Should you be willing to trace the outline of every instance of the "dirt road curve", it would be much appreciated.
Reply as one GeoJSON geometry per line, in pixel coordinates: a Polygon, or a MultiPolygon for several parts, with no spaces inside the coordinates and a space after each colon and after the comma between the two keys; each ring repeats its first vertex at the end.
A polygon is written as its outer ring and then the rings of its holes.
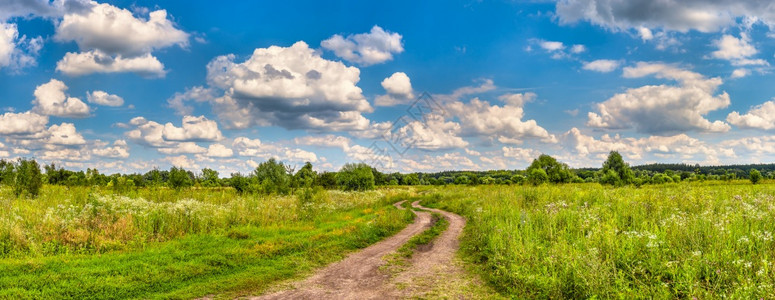
{"type": "MultiPolygon", "coordinates": [[[[423,249],[412,258],[411,265],[400,273],[392,275],[378,268],[385,264],[383,257],[399,248],[413,236],[422,232],[430,226],[431,216],[426,212],[415,212],[417,216],[414,222],[397,234],[385,240],[352,254],[343,260],[328,266],[306,280],[293,284],[291,289],[257,297],[252,299],[395,299],[416,296],[434,290],[438,285],[436,280],[442,280],[446,284],[455,284],[454,280],[443,279],[450,276],[457,277],[462,271],[458,265],[453,262],[454,254],[458,247],[458,238],[465,224],[465,220],[460,216],[443,211],[428,209],[442,214],[450,221],[449,228],[427,249],[423,249]],[[441,279],[430,278],[438,275],[443,274],[441,279]]],[[[394,205],[400,209],[402,201],[394,205]]],[[[413,206],[420,207],[416,201],[413,206]]]]}

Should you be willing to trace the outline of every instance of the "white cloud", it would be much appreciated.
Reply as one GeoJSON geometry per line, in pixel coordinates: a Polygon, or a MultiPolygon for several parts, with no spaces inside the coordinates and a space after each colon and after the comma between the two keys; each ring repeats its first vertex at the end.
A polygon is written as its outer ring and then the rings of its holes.
{"type": "Polygon", "coordinates": [[[734,111],[727,116],[727,122],[741,128],[750,128],[768,130],[775,129],[775,101],[768,101],[751,108],[747,113],[742,115],[738,112],[734,111]]]}
{"type": "Polygon", "coordinates": [[[92,151],[94,155],[107,158],[127,158],[130,156],[129,151],[129,147],[125,140],[115,140],[112,146],[100,148],[97,148],[92,151]]]}
{"type": "Polygon", "coordinates": [[[465,147],[469,144],[457,135],[461,132],[461,128],[460,124],[449,121],[445,121],[442,116],[435,114],[425,116],[425,120],[422,122],[414,120],[394,133],[402,135],[401,139],[412,147],[425,150],[439,150],[465,147]]]}
{"type": "Polygon", "coordinates": [[[494,90],[496,87],[492,79],[481,79],[477,81],[480,82],[479,85],[471,86],[466,86],[459,88],[455,89],[452,94],[436,94],[431,97],[436,101],[443,102],[448,102],[457,101],[466,96],[483,93],[494,90]]]}
{"type": "Polygon", "coordinates": [[[40,114],[57,116],[61,117],[82,118],[89,116],[90,110],[88,106],[84,102],[77,98],[66,96],[65,91],[69,88],[62,82],[56,79],[52,79],[47,83],[37,86],[34,92],[35,99],[33,101],[33,111],[40,114]]]}
{"type": "Polygon", "coordinates": [[[557,2],[556,11],[561,24],[566,24],[584,20],[611,30],[621,30],[636,29],[641,32],[641,37],[645,39],[642,28],[654,29],[658,28],[666,30],[684,32],[691,30],[696,30],[702,32],[715,32],[727,27],[736,23],[736,19],[744,17],[752,17],[771,26],[775,23],[775,16],[772,12],[770,1],[705,0],[667,0],[661,1],[639,0],[608,0],[604,1],[588,0],[562,0],[557,2]]]}
{"type": "Polygon", "coordinates": [[[8,23],[4,23],[0,19],[0,68],[7,68],[13,71],[18,71],[26,67],[37,65],[36,59],[39,51],[42,47],[43,39],[39,36],[35,38],[29,38],[25,35],[19,36],[18,30],[16,24],[8,23]]]}
{"type": "Polygon", "coordinates": [[[164,158],[164,160],[169,162],[172,166],[187,169],[198,169],[198,164],[193,160],[184,155],[181,155],[177,156],[168,157],[164,158]]]}
{"type": "Polygon", "coordinates": [[[137,117],[130,120],[130,125],[135,126],[135,128],[125,133],[125,136],[130,140],[143,145],[156,148],[167,147],[172,147],[177,144],[173,142],[167,141],[163,138],[163,133],[164,125],[160,124],[156,122],[147,120],[142,117],[137,117]]]}
{"type": "Polygon", "coordinates": [[[224,95],[212,101],[214,110],[226,128],[246,128],[252,126],[278,125],[290,129],[353,130],[364,130],[370,122],[360,113],[374,111],[362,94],[362,90],[356,85],[359,80],[360,70],[354,67],[348,67],[341,63],[324,59],[304,42],[298,42],[289,47],[274,46],[255,49],[252,56],[242,63],[234,63],[235,55],[219,56],[208,64],[208,80],[211,85],[225,91],[224,95]]]}
{"type": "Polygon", "coordinates": [[[571,53],[578,54],[586,51],[587,49],[585,45],[577,44],[576,44],[572,46],[570,50],[571,53]]]}
{"type": "Polygon", "coordinates": [[[193,142],[183,142],[174,144],[175,145],[171,147],[157,148],[158,152],[165,154],[197,154],[206,153],[207,149],[198,145],[193,142]]]}
{"type": "Polygon", "coordinates": [[[393,59],[393,54],[397,54],[403,52],[402,35],[383,30],[381,27],[375,25],[369,33],[350,35],[345,38],[337,34],[328,39],[321,42],[321,46],[326,49],[333,51],[335,55],[345,60],[366,66],[383,63],[393,59]]]}
{"type": "Polygon", "coordinates": [[[106,93],[106,92],[100,90],[87,93],[87,102],[100,105],[116,107],[120,106],[124,104],[124,100],[122,97],[115,95],[106,93]]]}
{"type": "Polygon", "coordinates": [[[33,112],[15,113],[10,112],[0,115],[0,135],[28,135],[37,133],[46,130],[46,126],[48,123],[48,116],[37,114],[33,112]]]}
{"type": "Polygon", "coordinates": [[[643,41],[648,41],[653,39],[654,37],[653,33],[652,32],[649,28],[643,27],[638,27],[637,30],[639,35],[643,41]]]}
{"type": "Polygon", "coordinates": [[[317,162],[318,158],[316,154],[305,150],[280,146],[272,144],[263,143],[258,139],[252,139],[244,137],[239,137],[233,140],[232,146],[240,156],[251,157],[256,157],[264,159],[275,158],[282,161],[299,162],[317,162]]]}
{"type": "Polygon", "coordinates": [[[396,72],[381,82],[382,87],[387,91],[387,94],[378,96],[375,100],[375,105],[380,106],[392,106],[400,104],[406,104],[414,98],[414,92],[409,77],[403,72],[396,72]]]}
{"type": "Polygon", "coordinates": [[[216,122],[208,119],[203,116],[196,117],[192,116],[184,116],[182,122],[182,127],[177,127],[170,123],[166,123],[162,131],[162,136],[164,140],[169,141],[181,142],[198,141],[209,141],[209,142],[221,140],[223,137],[216,122]]]}
{"type": "Polygon", "coordinates": [[[168,106],[177,112],[175,114],[182,115],[189,115],[193,113],[193,107],[185,105],[185,101],[193,100],[198,103],[213,101],[217,97],[213,89],[200,86],[195,86],[197,87],[188,88],[182,93],[178,92],[172,97],[167,100],[168,106]]]}
{"type": "Polygon", "coordinates": [[[548,143],[556,142],[556,137],[538,125],[535,120],[522,121],[524,114],[523,105],[537,96],[532,93],[510,94],[504,95],[498,98],[504,102],[504,106],[492,105],[488,102],[475,98],[468,103],[458,102],[451,102],[446,106],[447,110],[459,119],[463,129],[463,134],[478,135],[486,135],[497,139],[502,142],[515,143],[520,143],[527,138],[535,138],[548,143]]]}
{"type": "Polygon", "coordinates": [[[206,154],[208,157],[217,157],[221,158],[230,157],[234,154],[233,150],[221,144],[213,144],[209,146],[209,147],[206,154]]]}
{"type": "Polygon", "coordinates": [[[614,60],[603,59],[593,61],[584,63],[583,68],[584,70],[588,70],[593,71],[604,73],[610,72],[616,70],[619,66],[621,62],[614,60]]]}
{"type": "Polygon", "coordinates": [[[88,52],[78,53],[69,52],[65,54],[64,58],[57,63],[56,70],[71,76],[78,76],[96,73],[107,73],[130,72],[146,77],[164,77],[166,73],[164,66],[158,59],[150,54],[146,54],[135,57],[110,56],[103,53],[99,50],[93,50],[88,52]]]}
{"type": "Polygon", "coordinates": [[[711,53],[711,56],[718,59],[728,60],[734,65],[738,66],[749,65],[769,65],[769,63],[761,59],[750,59],[750,57],[758,53],[758,51],[750,42],[749,36],[745,33],[741,33],[741,37],[738,39],[733,36],[724,34],[720,39],[714,41],[714,45],[719,49],[711,53]]]}
{"type": "Polygon", "coordinates": [[[559,51],[565,49],[565,45],[561,42],[555,41],[539,41],[539,46],[545,50],[550,52],[559,51]]]}
{"type": "Polygon", "coordinates": [[[341,136],[329,135],[325,135],[323,136],[306,136],[294,138],[294,143],[298,145],[318,146],[323,147],[336,147],[344,149],[348,148],[351,142],[350,138],[345,137],[341,136]]]}
{"type": "Polygon", "coordinates": [[[731,78],[742,78],[747,76],[751,74],[750,70],[741,68],[734,70],[731,75],[731,78]]]}
{"type": "Polygon", "coordinates": [[[503,157],[509,158],[513,158],[523,162],[530,162],[541,154],[541,152],[534,149],[530,149],[515,147],[502,147],[503,157]]]}
{"type": "Polygon", "coordinates": [[[587,125],[594,128],[621,129],[634,128],[639,132],[662,135],[667,135],[692,130],[707,132],[725,132],[730,129],[729,125],[721,121],[710,121],[702,117],[710,112],[727,107],[730,103],[729,95],[724,92],[714,95],[718,87],[722,84],[722,80],[718,78],[706,78],[697,73],[679,69],[673,66],[657,63],[650,63],[638,62],[635,67],[624,67],[624,78],[638,78],[652,75],[657,78],[677,81],[680,86],[656,85],[649,85],[637,88],[629,89],[624,93],[617,94],[605,101],[596,105],[598,112],[589,112],[587,125]]]}
{"type": "Polygon", "coordinates": [[[86,141],[81,134],[77,132],[75,126],[70,123],[63,123],[59,125],[52,125],[49,129],[49,136],[46,141],[50,144],[66,146],[85,145],[86,141]]]}
{"type": "Polygon", "coordinates": [[[88,12],[72,13],[65,14],[56,29],[55,39],[62,42],[75,41],[81,50],[98,50],[108,55],[121,55],[127,57],[134,57],[149,53],[155,50],[176,45],[183,47],[188,46],[188,34],[176,28],[175,24],[167,18],[166,10],[151,11],[147,20],[137,18],[128,10],[118,8],[109,4],[91,2],[91,8],[88,12]]]}

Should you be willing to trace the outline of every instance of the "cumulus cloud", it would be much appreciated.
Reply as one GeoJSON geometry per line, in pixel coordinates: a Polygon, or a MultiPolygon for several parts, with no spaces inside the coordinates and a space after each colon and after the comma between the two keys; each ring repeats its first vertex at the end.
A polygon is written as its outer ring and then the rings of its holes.
{"type": "Polygon", "coordinates": [[[182,127],[177,127],[170,123],[165,124],[162,133],[162,137],[167,141],[183,142],[196,141],[217,141],[223,138],[221,131],[219,130],[216,122],[208,119],[203,116],[196,117],[192,116],[184,116],[182,122],[182,127]]]}
{"type": "Polygon", "coordinates": [[[350,145],[352,139],[342,136],[338,136],[328,134],[330,135],[316,136],[306,136],[294,138],[294,143],[298,145],[303,145],[325,147],[336,147],[340,148],[345,149],[350,145]]]}
{"type": "Polygon", "coordinates": [[[375,106],[391,106],[409,103],[414,97],[414,93],[410,79],[404,72],[396,72],[389,77],[384,79],[381,83],[382,87],[386,90],[387,94],[378,96],[375,100],[375,106]]]}
{"type": "Polygon", "coordinates": [[[176,143],[165,140],[163,136],[164,125],[146,119],[142,117],[137,117],[130,120],[129,125],[134,126],[134,129],[126,132],[125,136],[130,140],[143,145],[156,148],[167,147],[174,147],[176,143]]]}
{"type": "Polygon", "coordinates": [[[85,145],[86,141],[80,133],[78,133],[73,123],[63,123],[59,125],[53,125],[48,129],[49,135],[46,141],[50,144],[66,146],[85,145]]]}
{"type": "Polygon", "coordinates": [[[34,66],[37,64],[36,60],[39,51],[42,47],[43,43],[43,39],[39,36],[35,38],[29,38],[25,35],[19,36],[18,30],[16,24],[8,23],[4,23],[0,19],[0,69],[7,68],[15,72],[19,71],[26,67],[34,66]]]}
{"type": "Polygon", "coordinates": [[[49,120],[47,116],[28,111],[23,113],[14,113],[10,112],[0,115],[0,135],[28,135],[37,133],[45,130],[49,120]]]}
{"type": "Polygon", "coordinates": [[[503,157],[515,159],[519,161],[526,162],[530,162],[534,159],[541,155],[540,151],[533,149],[514,147],[506,147],[502,147],[503,157]]]}
{"type": "Polygon", "coordinates": [[[199,103],[213,101],[217,97],[214,89],[208,88],[201,86],[197,86],[195,87],[188,88],[183,92],[174,93],[174,96],[167,100],[168,106],[174,110],[179,115],[189,115],[193,113],[193,107],[186,105],[185,102],[192,100],[199,103]]]}
{"type": "Polygon", "coordinates": [[[607,73],[616,70],[619,66],[621,62],[614,60],[602,59],[593,61],[584,63],[583,68],[584,70],[597,71],[595,72],[607,73]]]}
{"type": "Polygon", "coordinates": [[[56,79],[52,79],[47,83],[37,86],[34,92],[35,99],[33,101],[33,111],[45,115],[50,115],[62,117],[79,118],[89,117],[90,109],[84,102],[77,98],[66,96],[65,91],[69,88],[62,82],[56,79]]]}
{"type": "Polygon", "coordinates": [[[299,162],[317,162],[318,158],[315,153],[300,149],[294,148],[290,148],[273,144],[262,143],[259,139],[252,139],[245,137],[239,137],[234,139],[232,146],[240,156],[249,157],[257,157],[263,159],[275,158],[282,161],[299,162]]]}
{"type": "Polygon", "coordinates": [[[125,140],[115,140],[111,147],[106,145],[100,148],[93,149],[92,151],[94,155],[107,158],[127,158],[130,156],[129,151],[129,147],[125,140]]]}
{"type": "Polygon", "coordinates": [[[449,103],[445,106],[449,112],[460,120],[463,130],[463,134],[474,135],[484,135],[492,137],[504,143],[521,143],[524,139],[533,138],[549,143],[556,143],[556,138],[534,120],[523,121],[524,113],[523,105],[527,102],[531,101],[537,96],[531,92],[523,94],[507,94],[498,98],[505,104],[501,106],[492,105],[488,102],[475,98],[468,103],[458,101],[449,103]]]}
{"type": "Polygon", "coordinates": [[[462,131],[460,124],[445,120],[443,116],[435,114],[427,115],[423,122],[415,120],[409,123],[394,133],[402,136],[401,140],[414,148],[426,150],[441,150],[466,147],[469,144],[457,135],[462,131]]]}
{"type": "Polygon", "coordinates": [[[591,127],[610,129],[623,129],[634,128],[639,132],[661,135],[668,135],[691,130],[706,132],[725,132],[730,129],[729,125],[722,121],[710,121],[702,117],[710,112],[727,107],[730,103],[729,95],[725,92],[714,94],[723,81],[719,78],[706,78],[700,74],[659,63],[649,63],[639,62],[633,67],[624,68],[624,78],[639,78],[652,75],[660,79],[666,79],[679,82],[679,86],[659,85],[650,85],[629,89],[624,93],[617,94],[605,101],[596,105],[598,112],[589,112],[587,125],[591,127]]]}
{"type": "Polygon", "coordinates": [[[57,25],[54,39],[60,42],[75,42],[81,51],[80,53],[67,53],[63,59],[57,63],[57,70],[66,74],[75,76],[96,73],[133,72],[149,77],[154,76],[161,77],[165,75],[164,66],[150,53],[156,50],[173,46],[187,47],[189,35],[178,29],[174,23],[169,20],[165,10],[159,10],[148,13],[148,20],[135,17],[131,11],[103,3],[90,2],[84,9],[65,13],[57,25]]]}
{"type": "Polygon", "coordinates": [[[116,107],[120,106],[124,104],[124,100],[122,97],[98,90],[93,92],[87,93],[87,102],[100,105],[116,107]]]}
{"type": "Polygon", "coordinates": [[[775,102],[771,100],[753,107],[745,114],[741,114],[736,111],[734,111],[727,116],[727,122],[741,128],[749,128],[767,130],[775,129],[775,102]]]}
{"type": "Polygon", "coordinates": [[[711,53],[711,56],[718,59],[729,60],[734,66],[757,65],[769,65],[769,63],[762,59],[751,59],[750,57],[758,53],[758,50],[750,42],[749,36],[745,33],[741,33],[741,37],[737,38],[731,35],[724,35],[719,39],[714,41],[714,45],[719,49],[711,53]]]}
{"type": "Polygon", "coordinates": [[[147,20],[137,18],[128,10],[119,8],[105,3],[99,4],[91,1],[91,8],[88,12],[69,13],[65,14],[56,29],[55,39],[64,42],[74,40],[81,50],[99,50],[108,55],[118,55],[133,57],[149,53],[157,49],[178,45],[184,48],[188,43],[188,34],[176,28],[175,24],[167,18],[167,13],[164,9],[150,12],[147,20]]]}
{"type": "Polygon", "coordinates": [[[383,63],[393,59],[393,54],[397,54],[404,51],[401,34],[384,31],[381,27],[375,25],[369,33],[350,35],[345,38],[337,34],[328,39],[321,42],[321,46],[326,49],[333,51],[335,55],[345,60],[366,66],[383,63]]]}
{"type": "Polygon", "coordinates": [[[246,128],[252,126],[278,125],[290,129],[349,130],[364,130],[370,123],[361,113],[374,111],[357,85],[361,71],[354,67],[348,67],[341,63],[324,59],[304,42],[298,42],[289,47],[274,46],[255,49],[252,56],[242,63],[234,63],[235,55],[219,56],[208,64],[208,81],[210,85],[225,91],[224,95],[211,101],[214,110],[226,128],[246,128]]]}
{"type": "Polygon", "coordinates": [[[612,30],[623,30],[636,29],[640,31],[643,38],[648,37],[642,28],[653,29],[660,29],[683,32],[694,30],[702,32],[715,32],[734,24],[738,18],[754,18],[772,26],[775,22],[775,15],[772,11],[770,1],[705,0],[669,0],[661,1],[639,0],[608,0],[604,1],[588,0],[561,0],[557,2],[556,9],[560,22],[564,24],[577,22],[581,20],[612,30]]]}
{"type": "Polygon", "coordinates": [[[69,52],[65,54],[64,58],[57,63],[56,70],[71,76],[80,76],[95,73],[107,73],[128,72],[135,73],[144,77],[164,77],[166,73],[164,66],[158,59],[150,54],[146,54],[135,57],[110,56],[103,53],[99,50],[94,50],[86,52],[78,53],[69,52]]]}
{"type": "Polygon", "coordinates": [[[183,142],[177,143],[171,147],[161,148],[157,149],[160,153],[167,154],[199,154],[207,152],[206,148],[200,146],[193,142],[183,142]]]}
{"type": "Polygon", "coordinates": [[[233,150],[221,144],[213,144],[208,147],[207,153],[206,151],[206,156],[211,157],[215,157],[224,158],[233,156],[233,150]]]}

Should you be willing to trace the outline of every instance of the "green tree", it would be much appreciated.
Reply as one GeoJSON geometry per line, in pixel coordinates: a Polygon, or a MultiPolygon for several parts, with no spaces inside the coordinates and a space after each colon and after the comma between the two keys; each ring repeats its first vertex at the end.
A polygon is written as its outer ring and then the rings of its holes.
{"type": "Polygon", "coordinates": [[[22,195],[26,195],[34,198],[37,197],[43,184],[43,177],[39,165],[35,160],[19,159],[15,168],[15,178],[13,190],[15,195],[18,197],[22,195]]]}
{"type": "Polygon", "coordinates": [[[0,184],[11,185],[13,185],[15,178],[14,169],[14,165],[11,161],[1,160],[0,161],[0,184]]]}
{"type": "Polygon", "coordinates": [[[611,151],[607,159],[603,164],[602,168],[603,178],[601,179],[601,183],[615,185],[624,185],[632,183],[634,178],[634,174],[627,163],[624,162],[622,156],[616,151],[611,151]],[[613,172],[612,175],[609,171],[613,172]]]}
{"type": "Polygon", "coordinates": [[[756,184],[762,180],[762,176],[760,172],[759,171],[755,169],[751,169],[751,170],[749,173],[749,178],[752,183],[752,184],[756,184]]]}
{"type": "Polygon", "coordinates": [[[294,181],[297,183],[298,187],[304,188],[308,188],[313,186],[315,179],[317,175],[313,168],[312,164],[310,162],[306,162],[304,166],[294,175],[294,181]]]}
{"type": "Polygon", "coordinates": [[[173,188],[179,190],[183,188],[189,187],[193,185],[193,182],[187,171],[182,168],[172,167],[169,172],[169,178],[168,183],[172,189],[173,188]]]}
{"type": "Polygon", "coordinates": [[[207,168],[203,168],[202,171],[201,181],[201,185],[205,187],[216,187],[220,186],[220,181],[219,174],[217,171],[207,168]]]}
{"type": "MultiPolygon", "coordinates": [[[[529,181],[532,174],[540,177],[540,173],[534,172],[531,170],[539,169],[543,170],[548,181],[554,183],[569,183],[576,176],[569,168],[567,164],[561,163],[549,155],[542,154],[530,164],[527,170],[529,181]]],[[[535,183],[531,179],[531,183],[535,183]]]]}
{"type": "Polygon", "coordinates": [[[407,185],[418,185],[420,184],[420,180],[418,174],[414,173],[406,175],[403,179],[404,179],[404,184],[407,185]]]}
{"type": "Polygon", "coordinates": [[[230,178],[229,181],[229,186],[230,186],[236,190],[237,192],[241,194],[246,192],[249,190],[250,182],[249,178],[246,177],[239,173],[232,173],[230,178]]]}
{"type": "Polygon", "coordinates": [[[284,164],[275,160],[273,157],[267,161],[260,163],[258,167],[254,170],[253,174],[259,185],[260,191],[267,194],[271,194],[275,193],[280,194],[286,194],[290,192],[291,184],[291,175],[288,174],[288,170],[284,164]]]}
{"type": "Polygon", "coordinates": [[[370,166],[363,163],[354,164],[348,163],[343,166],[336,176],[337,182],[340,188],[348,191],[353,190],[363,191],[373,189],[375,184],[374,177],[370,166]]]}
{"type": "Polygon", "coordinates": [[[548,181],[549,177],[544,169],[540,168],[534,168],[532,169],[528,169],[528,173],[527,180],[532,184],[537,186],[548,181]]]}

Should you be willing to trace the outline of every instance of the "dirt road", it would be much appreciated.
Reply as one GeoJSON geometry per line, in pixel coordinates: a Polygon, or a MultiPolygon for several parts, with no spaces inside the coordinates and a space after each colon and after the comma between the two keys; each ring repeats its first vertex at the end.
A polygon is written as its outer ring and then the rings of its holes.
{"type": "MultiPolygon", "coordinates": [[[[393,252],[415,235],[430,227],[431,217],[428,212],[414,212],[417,216],[414,222],[397,234],[385,240],[352,254],[343,260],[324,268],[308,279],[292,284],[291,289],[260,296],[252,299],[396,299],[412,297],[441,297],[470,298],[465,295],[471,285],[476,285],[463,271],[454,255],[459,245],[459,238],[466,221],[460,216],[442,210],[426,209],[442,214],[449,222],[448,229],[431,244],[423,248],[413,256],[408,267],[393,275],[379,269],[386,263],[383,257],[393,252]],[[451,290],[454,295],[448,295],[451,290]]],[[[403,201],[393,205],[401,210],[403,201]]],[[[416,201],[413,206],[422,208],[416,201]]]]}

